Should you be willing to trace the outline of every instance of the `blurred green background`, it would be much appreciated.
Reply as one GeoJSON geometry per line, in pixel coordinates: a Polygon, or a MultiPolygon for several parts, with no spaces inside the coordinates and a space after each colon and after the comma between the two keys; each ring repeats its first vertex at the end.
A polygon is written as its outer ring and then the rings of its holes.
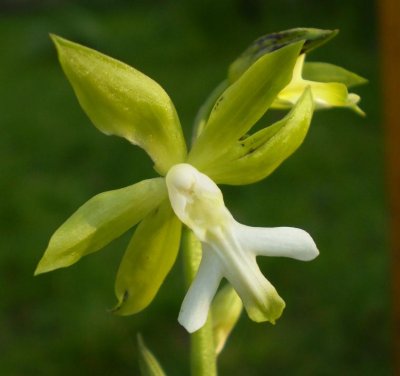
{"type": "Polygon", "coordinates": [[[0,259],[0,375],[138,375],[136,333],[141,332],[169,375],[188,375],[188,335],[176,320],[184,292],[180,258],[150,308],[139,314],[126,318],[116,317],[106,311],[115,304],[113,285],[117,268],[130,234],[123,236],[100,252],[85,258],[73,267],[33,278],[33,272],[54,230],[79,206],[96,193],[125,186],[155,175],[147,154],[122,139],[104,136],[93,127],[80,108],[60,67],[47,33],[52,32],[97,49],[134,66],[160,83],[174,100],[187,136],[198,107],[223,76],[229,63],[253,40],[263,34],[299,26],[341,29],[341,34],[328,44],[309,55],[308,61],[327,61],[350,69],[370,79],[369,85],[355,89],[363,98],[361,106],[368,114],[364,119],[348,110],[321,111],[315,115],[310,133],[300,150],[267,179],[255,185],[223,188],[227,205],[238,220],[249,225],[299,227],[310,231],[322,252],[317,260],[307,264],[288,259],[260,259],[261,268],[288,304],[277,325],[255,324],[243,315],[219,360],[221,375],[390,375],[390,313],[387,239],[383,167],[383,135],[380,109],[379,64],[376,11],[372,0],[328,1],[311,0],[161,1],[33,1],[1,0],[0,5],[0,133],[1,244],[0,259]]]}

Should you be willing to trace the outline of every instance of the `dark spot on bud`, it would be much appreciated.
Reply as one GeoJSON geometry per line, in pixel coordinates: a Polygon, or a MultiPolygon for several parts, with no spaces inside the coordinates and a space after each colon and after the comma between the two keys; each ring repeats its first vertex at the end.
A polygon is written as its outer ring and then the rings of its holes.
{"type": "Polygon", "coordinates": [[[213,110],[217,110],[218,107],[220,103],[224,100],[224,96],[220,96],[216,102],[214,106],[213,110]]]}

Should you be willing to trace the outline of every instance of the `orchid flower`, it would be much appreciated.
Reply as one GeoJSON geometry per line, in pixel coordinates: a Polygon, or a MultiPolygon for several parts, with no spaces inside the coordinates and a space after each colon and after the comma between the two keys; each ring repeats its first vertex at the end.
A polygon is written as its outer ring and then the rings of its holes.
{"type": "Polygon", "coordinates": [[[301,51],[297,59],[290,82],[281,91],[270,106],[271,109],[287,109],[293,107],[307,87],[311,87],[315,109],[322,109],[338,107],[350,108],[360,115],[366,115],[358,106],[360,98],[357,94],[347,92],[349,88],[367,83],[366,79],[341,67],[332,64],[320,62],[305,62],[305,58],[310,52],[328,42],[338,34],[338,30],[325,30],[309,28],[296,28],[261,36],[254,41],[229,66],[226,79],[217,86],[200,109],[195,121],[194,132],[194,139],[202,132],[208,117],[211,112],[215,102],[224,90],[237,81],[248,68],[264,55],[275,51],[295,42],[304,41],[301,51]]]}
{"type": "MultiPolygon", "coordinates": [[[[151,303],[174,263],[179,249],[182,225],[186,225],[202,243],[202,260],[197,275],[184,300],[179,317],[180,322],[190,333],[201,327],[206,319],[210,304],[222,278],[226,278],[241,298],[250,318],[256,321],[275,321],[282,313],[285,303],[257,266],[256,256],[282,256],[309,261],[318,255],[317,248],[309,235],[302,230],[291,228],[253,228],[238,223],[225,206],[218,183],[241,185],[260,181],[271,173],[300,146],[308,131],[314,108],[314,83],[303,85],[296,97],[291,97],[291,109],[281,120],[250,135],[251,128],[282,95],[297,73],[299,57],[309,41],[306,37],[286,44],[255,59],[215,97],[209,110],[200,113],[201,128],[197,130],[194,144],[188,153],[175,107],[166,92],[154,81],[134,68],[91,49],[53,35],[61,65],[74,90],[80,104],[94,125],[107,135],[117,135],[144,149],[153,161],[155,171],[161,175],[120,189],[99,194],[80,207],[54,234],[36,270],[37,274],[72,265],[85,255],[98,251],[116,238],[138,224],[122,260],[116,277],[115,290],[118,302],[114,312],[125,316],[141,311],[151,303]]],[[[332,86],[321,84],[329,94],[332,86]]]]}

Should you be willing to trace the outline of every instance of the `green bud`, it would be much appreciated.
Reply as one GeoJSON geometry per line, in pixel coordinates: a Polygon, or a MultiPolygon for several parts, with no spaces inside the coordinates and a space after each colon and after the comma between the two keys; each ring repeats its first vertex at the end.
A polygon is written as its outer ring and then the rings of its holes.
{"type": "Polygon", "coordinates": [[[230,65],[228,75],[230,82],[234,82],[258,59],[262,56],[286,46],[300,41],[304,41],[302,48],[299,52],[299,54],[306,53],[326,43],[338,34],[338,30],[326,30],[311,28],[295,28],[288,30],[265,35],[257,39],[230,65]]]}
{"type": "Polygon", "coordinates": [[[227,340],[238,320],[241,314],[243,306],[241,299],[231,285],[227,284],[219,291],[214,299],[211,307],[214,339],[215,348],[217,355],[222,351],[227,340]]]}

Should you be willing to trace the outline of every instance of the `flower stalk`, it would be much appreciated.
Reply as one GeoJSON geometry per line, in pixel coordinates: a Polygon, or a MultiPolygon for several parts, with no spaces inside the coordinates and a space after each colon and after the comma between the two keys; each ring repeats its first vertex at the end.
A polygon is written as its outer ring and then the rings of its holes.
{"type": "MultiPolygon", "coordinates": [[[[191,376],[217,376],[217,356],[214,343],[211,312],[209,312],[207,320],[204,326],[190,335],[191,347],[191,376]]],[[[185,227],[183,231],[182,242],[185,281],[188,288],[190,286],[197,272],[201,258],[201,244],[197,239],[191,230],[185,227]]]]}

